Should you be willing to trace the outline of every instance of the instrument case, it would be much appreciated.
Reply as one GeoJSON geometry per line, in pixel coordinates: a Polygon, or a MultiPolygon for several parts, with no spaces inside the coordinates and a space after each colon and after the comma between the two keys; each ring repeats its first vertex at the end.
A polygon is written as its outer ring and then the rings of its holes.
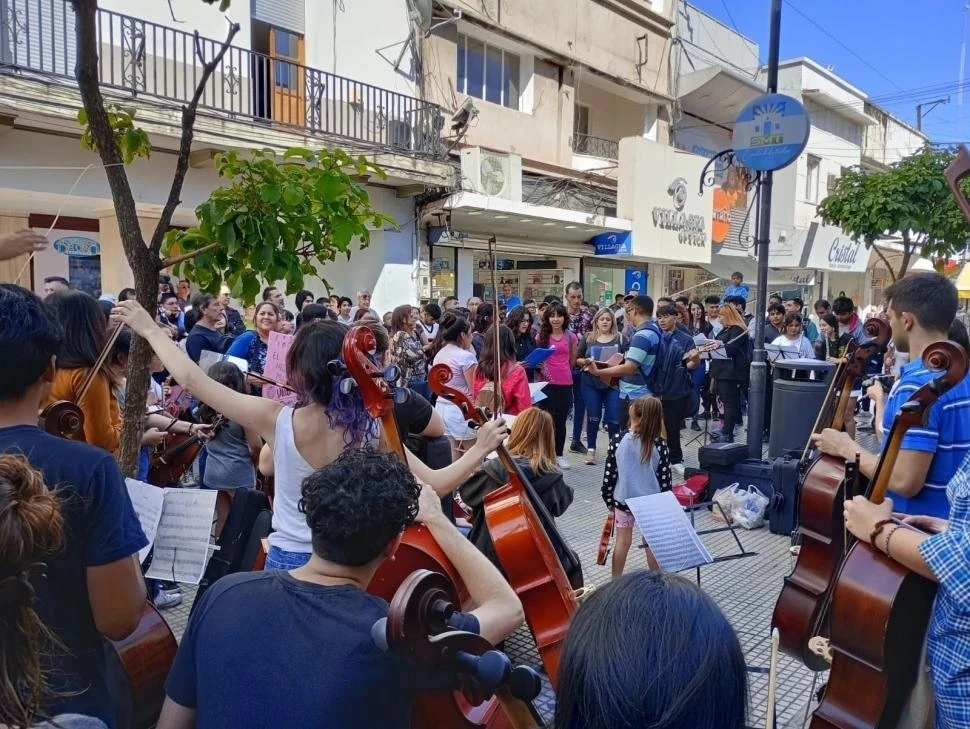
{"type": "Polygon", "coordinates": [[[772,479],[773,493],[769,507],[769,530],[775,534],[791,535],[797,527],[799,501],[798,497],[801,478],[800,459],[796,457],[785,456],[774,459],[772,463],[772,479]]]}
{"type": "Polygon", "coordinates": [[[743,443],[711,443],[698,449],[698,455],[700,469],[705,470],[710,466],[731,466],[747,458],[747,445],[743,443]]]}

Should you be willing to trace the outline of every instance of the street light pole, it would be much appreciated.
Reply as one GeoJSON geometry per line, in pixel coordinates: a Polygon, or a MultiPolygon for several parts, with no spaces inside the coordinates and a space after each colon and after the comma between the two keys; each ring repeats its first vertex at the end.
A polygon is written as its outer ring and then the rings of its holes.
{"type": "MultiPolygon", "coordinates": [[[[765,421],[764,409],[766,397],[768,367],[766,363],[764,338],[765,316],[767,301],[769,251],[773,172],[760,172],[758,186],[759,203],[755,241],[758,259],[757,292],[753,354],[749,385],[747,445],[749,458],[761,459],[765,421]]],[[[777,93],[780,46],[781,14],[782,0],[772,0],[771,8],[769,49],[767,69],[767,94],[777,93]]]]}

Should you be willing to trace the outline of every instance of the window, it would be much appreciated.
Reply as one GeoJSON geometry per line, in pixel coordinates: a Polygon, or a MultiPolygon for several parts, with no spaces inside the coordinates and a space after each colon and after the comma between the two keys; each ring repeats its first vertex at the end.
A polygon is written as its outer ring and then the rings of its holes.
{"type": "Polygon", "coordinates": [[[457,88],[458,92],[493,103],[514,109],[520,109],[520,72],[521,64],[519,56],[474,38],[459,33],[457,44],[457,88]]]}
{"type": "Polygon", "coordinates": [[[807,171],[806,178],[805,199],[809,202],[815,203],[818,202],[820,158],[808,154],[807,161],[807,171]]]}
{"type": "Polygon", "coordinates": [[[574,120],[573,131],[574,135],[578,135],[589,136],[589,117],[590,107],[582,104],[574,104],[574,120]]]}
{"type": "Polygon", "coordinates": [[[300,75],[298,65],[302,62],[301,53],[301,36],[280,29],[274,28],[271,30],[272,36],[272,51],[274,71],[274,82],[276,86],[286,89],[297,89],[300,82],[300,75]]]}

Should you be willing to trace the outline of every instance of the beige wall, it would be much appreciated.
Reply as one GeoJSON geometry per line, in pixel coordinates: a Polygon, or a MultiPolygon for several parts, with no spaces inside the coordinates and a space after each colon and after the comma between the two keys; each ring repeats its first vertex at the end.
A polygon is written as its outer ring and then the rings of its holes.
{"type": "Polygon", "coordinates": [[[641,136],[644,132],[645,119],[647,115],[647,105],[631,101],[589,84],[583,84],[581,80],[576,92],[576,102],[589,107],[589,135],[617,142],[621,139],[632,136],[641,136]]]}
{"type": "MultiPolygon", "coordinates": [[[[101,259],[102,265],[101,275],[103,292],[117,294],[122,288],[134,286],[133,276],[125,255],[120,235],[117,219],[112,213],[99,218],[102,253],[101,259]]],[[[140,214],[139,221],[143,236],[146,241],[150,240],[159,219],[140,214]]]]}
{"type": "MultiPolygon", "coordinates": [[[[0,283],[15,283],[29,288],[31,284],[30,278],[30,266],[26,264],[29,257],[25,254],[9,260],[0,262],[0,283]]],[[[28,217],[11,214],[0,215],[0,234],[11,233],[28,228],[28,217]]]]}

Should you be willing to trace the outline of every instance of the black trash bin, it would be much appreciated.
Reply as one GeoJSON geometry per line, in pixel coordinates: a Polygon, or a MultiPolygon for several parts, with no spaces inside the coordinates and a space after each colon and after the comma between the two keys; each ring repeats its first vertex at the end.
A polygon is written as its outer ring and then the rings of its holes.
{"type": "Polygon", "coordinates": [[[780,457],[791,451],[800,451],[804,448],[816,422],[835,370],[835,365],[825,361],[810,359],[777,360],[773,364],[773,395],[769,433],[769,458],[780,457]]]}

